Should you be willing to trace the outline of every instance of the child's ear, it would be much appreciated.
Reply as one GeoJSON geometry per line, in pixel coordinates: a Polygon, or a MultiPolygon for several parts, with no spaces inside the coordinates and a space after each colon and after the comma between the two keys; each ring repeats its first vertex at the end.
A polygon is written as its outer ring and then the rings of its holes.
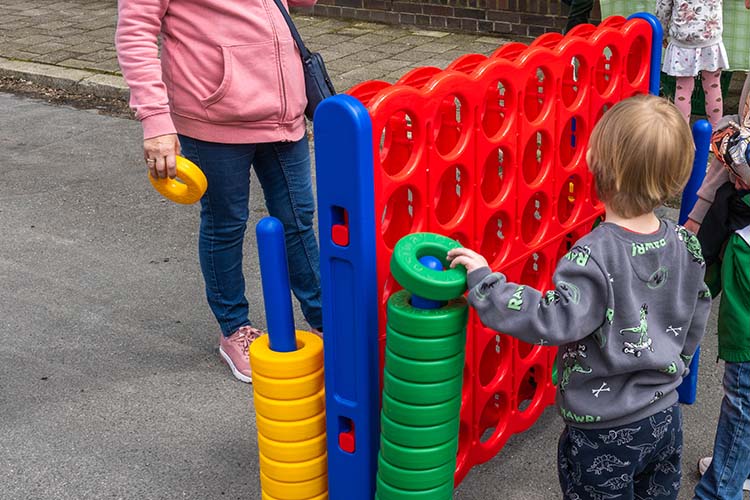
{"type": "Polygon", "coordinates": [[[589,169],[590,171],[592,164],[593,156],[591,148],[588,148],[585,156],[586,162],[589,169]]]}

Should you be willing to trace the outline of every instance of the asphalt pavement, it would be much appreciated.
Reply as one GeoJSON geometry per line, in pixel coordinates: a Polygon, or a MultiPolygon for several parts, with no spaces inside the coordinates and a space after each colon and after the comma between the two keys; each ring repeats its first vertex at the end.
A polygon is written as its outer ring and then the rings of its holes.
{"type": "MultiPolygon", "coordinates": [[[[219,331],[206,304],[197,259],[198,207],[179,206],[161,199],[147,181],[142,162],[138,122],[0,93],[0,420],[0,499],[250,499],[261,499],[251,387],[235,381],[217,354],[219,331]]],[[[0,75],[46,86],[56,91],[126,99],[127,90],[118,69],[113,44],[116,9],[115,0],[3,0],[0,4],[0,75]]],[[[495,37],[441,32],[298,15],[294,16],[309,47],[321,51],[339,91],[370,78],[394,81],[413,67],[430,65],[444,67],[463,53],[490,53],[508,40],[495,37]]],[[[563,424],[550,407],[531,430],[513,437],[496,458],[475,468],[455,491],[455,500],[559,500],[556,466],[556,441],[563,424]]],[[[697,404],[685,408],[684,477],[680,500],[689,499],[697,478],[695,463],[711,450],[721,396],[722,365],[716,363],[716,339],[713,325],[704,343],[697,404]]],[[[248,297],[256,325],[265,326],[253,230],[248,231],[245,267],[248,278],[248,297]]],[[[252,182],[252,224],[265,215],[258,182],[252,182]]],[[[734,103],[743,78],[726,100],[734,103]]]]}
{"type": "MultiPolygon", "coordinates": [[[[197,259],[198,206],[181,206],[163,200],[146,181],[140,150],[140,129],[137,122],[0,93],[0,298],[0,499],[260,499],[256,440],[251,387],[235,381],[217,353],[219,331],[205,302],[197,259]]],[[[551,407],[528,432],[515,436],[495,459],[474,469],[456,490],[454,499],[550,500],[560,498],[556,468],[556,440],[563,425],[551,407]]],[[[691,499],[697,460],[711,449],[720,404],[722,364],[717,364],[714,322],[704,343],[697,404],[685,408],[684,479],[680,499],[691,499]]],[[[253,230],[248,232],[245,264],[250,304],[257,326],[265,326],[253,230]]],[[[252,225],[265,214],[257,181],[252,184],[252,225]]],[[[299,310],[295,319],[303,326],[299,310]]]]}

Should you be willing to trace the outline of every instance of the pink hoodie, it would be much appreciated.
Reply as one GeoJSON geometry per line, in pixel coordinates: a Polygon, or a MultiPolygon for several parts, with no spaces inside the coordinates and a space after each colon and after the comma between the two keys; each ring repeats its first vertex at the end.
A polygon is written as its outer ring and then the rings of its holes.
{"type": "MultiPolygon", "coordinates": [[[[142,124],[145,138],[178,132],[193,138],[221,143],[257,143],[299,140],[305,132],[304,110],[306,103],[303,73],[299,53],[282,15],[273,0],[119,0],[116,44],[120,66],[131,91],[130,104],[142,124]],[[157,39],[160,32],[162,37],[160,62],[157,39]]],[[[317,0],[288,0],[291,5],[312,5],[317,0]]]]}

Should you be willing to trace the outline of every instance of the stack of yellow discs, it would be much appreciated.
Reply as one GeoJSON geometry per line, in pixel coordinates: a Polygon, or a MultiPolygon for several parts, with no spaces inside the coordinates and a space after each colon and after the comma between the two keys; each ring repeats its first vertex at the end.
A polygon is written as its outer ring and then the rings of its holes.
{"type": "Polygon", "coordinates": [[[252,371],[260,458],[261,482],[263,500],[327,500],[327,469],[323,356],[323,342],[319,337],[309,332],[296,331],[298,350],[291,352],[275,352],[270,349],[268,335],[261,337],[252,343],[249,352],[252,371]]]}

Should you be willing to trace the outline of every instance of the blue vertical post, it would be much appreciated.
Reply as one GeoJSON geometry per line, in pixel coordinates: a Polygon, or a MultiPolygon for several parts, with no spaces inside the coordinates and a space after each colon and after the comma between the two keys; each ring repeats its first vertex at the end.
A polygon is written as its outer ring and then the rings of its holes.
{"type": "Polygon", "coordinates": [[[279,220],[273,217],[265,217],[256,224],[256,231],[263,292],[269,337],[269,346],[272,351],[281,352],[291,352],[297,349],[289,280],[288,267],[283,225],[279,220]]]}
{"type": "Polygon", "coordinates": [[[697,192],[703,182],[706,174],[712,129],[710,123],[706,120],[699,120],[693,125],[692,130],[695,147],[695,157],[692,172],[687,184],[683,192],[678,222],[683,225],[687,220],[689,213],[693,208],[698,198],[697,192]]]}
{"type": "Polygon", "coordinates": [[[314,115],[315,149],[323,306],[327,429],[329,494],[331,500],[370,500],[374,497],[379,441],[379,405],[378,291],[376,263],[373,152],[373,134],[369,113],[357,99],[347,95],[338,95],[321,102],[314,115]]]}
{"type": "MultiPolygon", "coordinates": [[[[678,223],[684,224],[697,199],[697,192],[703,181],[706,173],[712,128],[709,122],[705,120],[699,120],[693,126],[692,130],[696,150],[693,168],[690,178],[683,192],[678,223]]],[[[689,373],[678,388],[679,401],[684,404],[693,404],[696,399],[700,348],[698,348],[691,362],[689,373]]]]}
{"type": "Polygon", "coordinates": [[[660,88],[661,66],[663,31],[661,24],[657,18],[653,14],[645,12],[639,12],[628,17],[629,20],[634,18],[646,20],[652,28],[652,44],[650,58],[649,92],[654,95],[659,95],[660,88]]]}

